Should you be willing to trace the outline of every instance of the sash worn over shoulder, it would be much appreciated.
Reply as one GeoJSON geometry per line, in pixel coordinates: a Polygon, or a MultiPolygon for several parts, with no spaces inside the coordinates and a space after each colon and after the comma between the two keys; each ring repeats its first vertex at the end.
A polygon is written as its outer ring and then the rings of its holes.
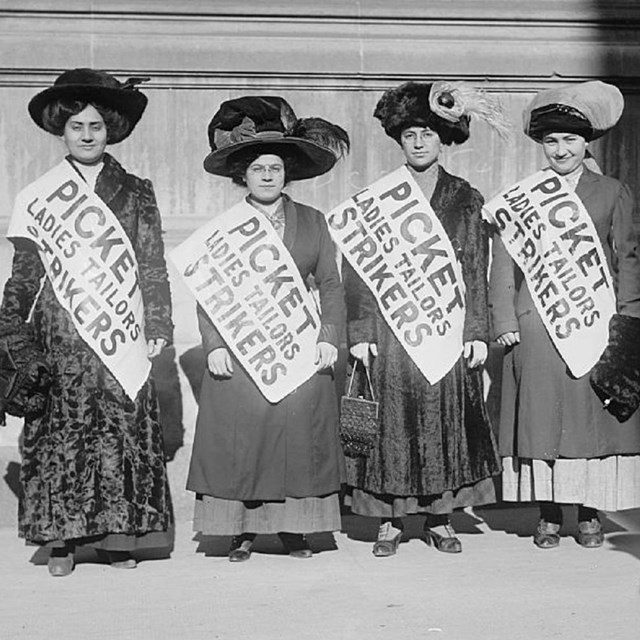
{"type": "Polygon", "coordinates": [[[327,218],[330,233],[345,257],[375,297],[381,314],[408,354],[429,382],[433,385],[448,373],[461,355],[465,314],[465,289],[461,268],[449,238],[422,191],[406,167],[402,167],[366,188],[330,212],[327,218]]]}
{"type": "Polygon", "coordinates": [[[130,398],[134,399],[149,375],[150,369],[143,329],[144,317],[136,257],[130,241],[113,212],[89,187],[66,159],[20,192],[17,197],[7,236],[11,238],[25,238],[34,242],[59,303],[70,315],[78,333],[116,378],[130,398]]]}
{"type": "Polygon", "coordinates": [[[512,186],[486,204],[483,213],[487,220],[497,226],[506,249],[523,273],[536,308],[556,348],[573,375],[579,377],[585,375],[596,363],[607,345],[609,321],[616,309],[615,295],[605,255],[594,225],[584,205],[563,177],[549,169],[545,169],[512,186]]]}
{"type": "Polygon", "coordinates": [[[199,303],[239,362],[267,400],[277,403],[316,373],[315,356],[320,320],[313,301],[288,250],[265,216],[244,200],[224,213],[216,216],[170,253],[170,257],[199,303]]]}

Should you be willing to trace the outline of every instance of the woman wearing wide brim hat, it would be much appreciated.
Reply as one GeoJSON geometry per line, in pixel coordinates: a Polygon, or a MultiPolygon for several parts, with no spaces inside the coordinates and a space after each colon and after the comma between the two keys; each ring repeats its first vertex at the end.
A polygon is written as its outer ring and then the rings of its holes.
{"type": "Polygon", "coordinates": [[[493,477],[501,470],[483,398],[482,365],[486,359],[489,330],[486,280],[488,241],[481,215],[483,196],[465,180],[450,174],[438,163],[443,146],[464,143],[469,137],[472,116],[477,116],[506,134],[508,126],[495,99],[463,83],[407,83],[386,91],[376,105],[374,115],[402,151],[407,168],[423,192],[443,226],[457,254],[466,287],[466,313],[463,336],[464,354],[439,382],[430,384],[410,357],[387,324],[372,293],[347,263],[344,267],[348,338],[352,356],[371,365],[374,393],[380,404],[380,438],[368,456],[347,460],[349,492],[347,499],[353,512],[382,520],[373,552],[378,558],[396,554],[404,526],[403,517],[413,514],[425,514],[424,532],[427,542],[442,552],[457,553],[463,549],[449,518],[454,509],[495,502],[493,477]]]}
{"type": "MultiPolygon", "coordinates": [[[[133,400],[105,364],[104,355],[93,349],[78,328],[94,322],[95,335],[102,335],[104,352],[109,352],[125,339],[123,333],[109,334],[106,311],[95,321],[98,288],[107,286],[108,277],[96,267],[93,294],[76,286],[78,274],[54,269],[45,271],[44,258],[36,244],[20,238],[14,241],[15,251],[11,276],[5,286],[0,316],[4,331],[24,325],[33,305],[32,323],[51,368],[53,381],[44,414],[25,418],[22,454],[19,532],[28,542],[50,547],[49,572],[56,577],[69,575],[74,569],[74,547],[80,544],[93,544],[115,568],[134,568],[137,563],[131,553],[142,547],[168,547],[171,518],[170,502],[156,395],[152,380],[146,379],[133,400]],[[84,301],[73,313],[59,301],[60,283],[51,281],[62,274],[69,284],[68,301],[84,301]]],[[[151,182],[128,173],[104,148],[128,137],[144,112],[148,100],[135,86],[142,80],[134,78],[122,83],[106,72],[83,68],[63,72],[52,86],[36,95],[29,104],[29,112],[38,126],[63,140],[68,156],[57,166],[77,177],[101,202],[83,214],[81,206],[70,207],[66,215],[85,215],[78,228],[85,236],[101,232],[99,210],[109,211],[114,217],[101,252],[104,259],[115,261],[127,238],[132,249],[117,266],[120,275],[135,267],[143,303],[140,328],[130,327],[131,332],[142,332],[141,371],[148,370],[147,357],[155,357],[172,339],[170,292],[165,262],[160,218],[151,182]]],[[[61,266],[80,249],[67,231],[49,244],[61,266]]]]}
{"type": "Polygon", "coordinates": [[[226,177],[249,190],[245,200],[272,223],[305,280],[312,276],[318,288],[321,311],[321,323],[316,356],[317,374],[275,405],[267,401],[232,354],[206,314],[199,307],[198,318],[208,366],[203,379],[187,488],[197,493],[194,529],[206,535],[232,535],[229,560],[235,562],[249,559],[256,534],[278,533],[286,551],[294,557],[307,558],[313,554],[303,534],[340,529],[339,489],[344,478],[344,465],[337,427],[337,404],[332,370],[344,324],[344,295],[337,267],[335,252],[323,214],[292,199],[282,191],[287,182],[320,176],[330,170],[349,145],[347,134],[339,127],[319,118],[297,119],[290,105],[282,98],[249,96],[223,102],[209,125],[210,152],[203,164],[208,173],[226,177]]]}
{"type": "MultiPolygon", "coordinates": [[[[597,510],[618,510],[640,506],[640,417],[637,413],[622,424],[602,406],[602,402],[592,387],[589,374],[577,378],[572,376],[553,344],[537,312],[528,287],[515,267],[501,240],[495,238],[490,288],[494,330],[498,342],[507,348],[504,365],[500,427],[500,453],[504,456],[503,493],[505,500],[540,502],[540,520],[533,539],[539,548],[553,548],[559,544],[562,519],[561,503],[578,505],[577,542],[584,547],[599,547],[604,540],[597,510]]],[[[617,87],[598,81],[545,90],[537,94],[524,111],[524,133],[542,146],[551,170],[562,177],[583,203],[594,225],[616,285],[617,311],[625,317],[640,318],[640,262],[633,222],[634,200],[628,188],[617,180],[594,172],[585,165],[589,143],[609,131],[617,122],[623,112],[624,100],[617,87]]],[[[627,348],[637,350],[639,346],[630,344],[627,348]]]]}

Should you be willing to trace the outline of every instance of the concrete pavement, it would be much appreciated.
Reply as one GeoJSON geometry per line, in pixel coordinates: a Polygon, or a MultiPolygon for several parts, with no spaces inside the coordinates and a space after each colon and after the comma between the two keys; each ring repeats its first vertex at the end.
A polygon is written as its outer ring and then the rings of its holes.
{"type": "MultiPolygon", "coordinates": [[[[227,539],[195,540],[189,522],[178,522],[174,550],[170,559],[149,558],[132,571],[118,570],[97,563],[92,551],[81,550],[75,572],[69,578],[51,579],[46,570],[46,554],[19,541],[12,528],[0,528],[0,640],[166,640],[261,640],[350,639],[503,640],[637,640],[640,636],[640,511],[613,514],[605,521],[607,536],[604,548],[593,550],[580,548],[571,537],[563,537],[559,549],[543,551],[534,547],[528,535],[537,519],[533,508],[499,506],[456,515],[456,527],[462,532],[463,554],[453,556],[437,552],[419,539],[422,518],[412,518],[396,557],[380,559],[371,555],[371,543],[376,531],[376,522],[350,515],[344,517],[344,532],[310,536],[316,555],[308,561],[285,557],[275,536],[262,536],[250,561],[236,565],[226,561],[227,539]]],[[[575,534],[575,528],[568,525],[566,534],[575,534]]]]}

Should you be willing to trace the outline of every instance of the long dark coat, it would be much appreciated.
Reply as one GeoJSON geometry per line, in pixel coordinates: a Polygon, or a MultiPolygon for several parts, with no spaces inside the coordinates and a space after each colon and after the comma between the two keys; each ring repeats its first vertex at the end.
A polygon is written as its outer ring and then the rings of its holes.
{"type": "MultiPolygon", "coordinates": [[[[364,342],[377,343],[378,353],[372,364],[373,387],[380,406],[381,423],[378,444],[366,459],[362,457],[347,461],[348,484],[372,493],[399,496],[435,496],[475,483],[498,473],[500,468],[489,420],[483,401],[482,369],[468,369],[462,356],[441,381],[431,386],[410,358],[382,317],[372,294],[352,269],[345,263],[345,281],[348,337],[350,346],[364,342]]],[[[458,254],[466,287],[466,313],[463,339],[488,342],[489,332],[486,286],[488,242],[481,216],[482,196],[463,179],[450,175],[440,166],[436,187],[430,202],[458,254]]]]}
{"type": "MultiPolygon", "coordinates": [[[[234,374],[230,379],[216,379],[207,370],[204,374],[187,488],[195,492],[230,500],[282,500],[286,497],[299,498],[326,495],[338,491],[344,476],[344,463],[337,433],[337,405],[332,370],[325,370],[316,374],[291,394],[276,404],[267,401],[233,355],[234,374]]],[[[285,228],[283,240],[304,280],[311,274],[315,277],[321,304],[321,326],[318,340],[337,345],[344,326],[344,294],[335,259],[335,251],[323,215],[316,210],[285,198],[285,228]]],[[[199,309],[199,321],[205,354],[226,345],[207,316],[199,309]]]]}
{"type": "MultiPolygon", "coordinates": [[[[577,380],[570,374],[552,343],[535,307],[527,286],[500,240],[495,238],[490,287],[490,297],[495,337],[510,332],[520,331],[520,344],[507,351],[504,361],[500,433],[500,451],[501,455],[540,459],[573,458],[589,458],[621,453],[640,453],[640,411],[622,425],[605,410],[591,387],[588,373],[577,380]]],[[[633,223],[634,200],[628,188],[615,179],[593,173],[585,168],[576,188],[576,195],[581,199],[594,223],[617,288],[617,309],[620,313],[640,318],[640,263],[637,238],[633,223]]]]}
{"type": "MultiPolygon", "coordinates": [[[[138,536],[150,532],[167,530],[170,519],[170,503],[156,396],[152,380],[146,382],[133,402],[77,332],[70,316],[59,304],[48,279],[34,306],[33,323],[42,346],[52,367],[54,381],[46,414],[39,418],[25,421],[22,444],[21,480],[24,494],[19,508],[19,534],[29,541],[38,543],[121,534],[138,536]]],[[[104,166],[97,179],[95,191],[115,214],[130,239],[136,254],[145,312],[145,337],[172,340],[171,304],[161,231],[161,221],[151,183],[128,173],[110,155],[105,155],[104,166]]],[[[12,272],[6,284],[0,315],[3,323],[20,323],[27,319],[45,272],[36,250],[29,241],[16,241],[12,272]]]]}

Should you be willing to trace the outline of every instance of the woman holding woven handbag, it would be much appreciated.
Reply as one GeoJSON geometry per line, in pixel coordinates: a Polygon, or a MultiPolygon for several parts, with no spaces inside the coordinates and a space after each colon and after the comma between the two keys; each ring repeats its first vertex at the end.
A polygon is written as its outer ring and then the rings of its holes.
{"type": "Polygon", "coordinates": [[[89,69],[74,69],[61,74],[52,86],[36,95],[29,103],[29,114],[39,127],[61,139],[69,155],[57,165],[18,194],[8,234],[15,246],[12,271],[6,284],[0,312],[3,332],[22,332],[31,310],[35,337],[49,364],[52,380],[42,415],[27,415],[23,429],[19,534],[29,542],[50,548],[49,573],[58,578],[73,572],[75,546],[93,544],[114,568],[135,568],[134,551],[142,547],[168,547],[171,510],[156,392],[149,375],[150,362],[172,338],[171,304],[161,231],[161,221],[151,183],[126,172],[104,148],[128,138],[142,115],[148,100],[135,86],[142,80],[133,78],[123,84],[106,72],[89,69]]]}
{"type": "MultiPolygon", "coordinates": [[[[409,82],[383,94],[373,115],[381,121],[386,133],[400,145],[409,171],[430,203],[450,240],[461,268],[466,290],[466,313],[463,332],[464,352],[444,378],[430,385],[385,321],[373,293],[346,262],[344,268],[350,353],[370,368],[376,398],[380,405],[379,438],[368,455],[349,458],[347,468],[349,489],[348,502],[355,513],[382,519],[373,553],[380,558],[395,554],[402,536],[404,515],[426,513],[424,530],[427,542],[442,552],[457,553],[463,549],[448,518],[455,508],[491,503],[496,499],[492,477],[501,469],[484,403],[481,365],[486,360],[489,335],[486,289],[488,239],[481,218],[482,196],[463,179],[450,175],[437,163],[442,146],[465,141],[469,135],[469,112],[463,109],[455,91],[442,90],[436,85],[409,82]]],[[[479,94],[467,91],[467,104],[479,94]]]]}

